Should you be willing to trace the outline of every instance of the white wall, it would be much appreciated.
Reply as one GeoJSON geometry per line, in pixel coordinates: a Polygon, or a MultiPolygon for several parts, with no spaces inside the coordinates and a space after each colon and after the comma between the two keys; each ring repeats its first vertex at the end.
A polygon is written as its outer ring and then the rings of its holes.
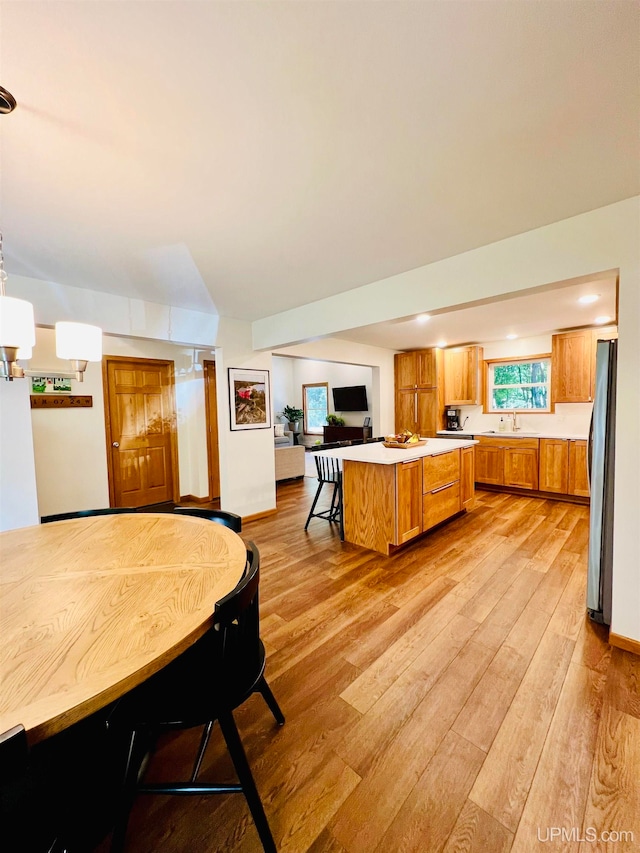
{"type": "Polygon", "coordinates": [[[255,322],[252,329],[255,347],[283,349],[302,340],[325,336],[339,336],[341,330],[521,291],[529,288],[619,269],[619,320],[618,377],[612,631],[640,642],[640,538],[638,534],[640,488],[640,198],[635,197],[399,275],[255,322]]]}
{"type": "MultiPolygon", "coordinates": [[[[337,376],[344,375],[340,373],[340,368],[347,365],[371,368],[370,386],[366,380],[369,410],[375,435],[389,434],[394,431],[394,351],[355,343],[337,338],[325,338],[306,343],[274,350],[274,356],[284,355],[297,359],[307,359],[323,363],[333,363],[338,370],[337,376]]],[[[345,414],[345,420],[356,425],[362,425],[360,414],[348,419],[345,414]]],[[[301,398],[301,385],[299,381],[297,391],[291,386],[297,398],[301,398]]],[[[341,381],[336,384],[353,384],[341,381]]],[[[295,377],[292,371],[292,384],[295,377]]],[[[354,384],[364,384],[360,382],[354,384]]]]}
{"type": "Polygon", "coordinates": [[[275,508],[275,468],[273,427],[263,429],[230,431],[228,368],[234,367],[272,370],[271,353],[256,353],[252,348],[250,324],[221,318],[216,356],[216,370],[218,382],[218,418],[220,453],[221,507],[244,516],[259,514],[275,508]]]}
{"type": "Polygon", "coordinates": [[[0,530],[7,530],[37,524],[39,519],[29,396],[29,383],[23,379],[10,381],[0,379],[0,530]]]}
{"type": "MultiPolygon", "coordinates": [[[[72,380],[72,393],[92,395],[92,408],[68,409],[36,409],[31,412],[39,509],[41,515],[109,505],[102,368],[100,363],[89,363],[82,383],[72,380]]],[[[208,480],[204,400],[204,383],[201,364],[203,358],[214,358],[212,350],[195,350],[166,342],[123,338],[105,335],[103,343],[105,355],[166,359],[174,361],[175,366],[180,495],[207,496],[208,480]]],[[[69,371],[69,363],[55,356],[55,335],[53,330],[37,328],[37,339],[29,369],[52,373],[69,371]]],[[[29,380],[20,380],[27,386],[29,380]]]]}
{"type": "MultiPolygon", "coordinates": [[[[346,412],[338,412],[333,408],[332,388],[355,385],[365,385],[369,404],[373,397],[373,377],[371,368],[358,365],[338,363],[311,359],[273,357],[274,370],[274,407],[276,397],[284,400],[284,405],[288,404],[303,408],[302,389],[303,384],[328,383],[329,389],[329,412],[341,415],[348,426],[362,426],[364,417],[369,414],[369,410],[360,413],[346,412]],[[279,368],[276,375],[275,365],[279,362],[287,362],[288,366],[279,368]],[[283,383],[282,387],[277,386],[281,378],[283,383]],[[285,391],[288,396],[283,396],[285,391]]],[[[276,412],[282,411],[282,405],[274,408],[276,412]]]]}

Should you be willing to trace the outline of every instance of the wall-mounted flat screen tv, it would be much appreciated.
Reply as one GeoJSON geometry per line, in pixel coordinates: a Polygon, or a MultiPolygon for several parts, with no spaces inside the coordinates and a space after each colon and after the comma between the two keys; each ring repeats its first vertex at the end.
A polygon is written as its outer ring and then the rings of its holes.
{"type": "Polygon", "coordinates": [[[334,407],[334,411],[345,412],[361,412],[368,411],[368,406],[366,390],[366,386],[361,385],[359,386],[337,387],[332,388],[334,407]]]}

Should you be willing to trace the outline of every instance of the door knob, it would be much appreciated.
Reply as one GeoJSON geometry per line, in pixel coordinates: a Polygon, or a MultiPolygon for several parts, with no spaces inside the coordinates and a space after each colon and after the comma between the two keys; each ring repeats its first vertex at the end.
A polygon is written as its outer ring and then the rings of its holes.
{"type": "Polygon", "coordinates": [[[119,442],[115,441],[112,444],[113,447],[115,448],[119,448],[119,442]]]}

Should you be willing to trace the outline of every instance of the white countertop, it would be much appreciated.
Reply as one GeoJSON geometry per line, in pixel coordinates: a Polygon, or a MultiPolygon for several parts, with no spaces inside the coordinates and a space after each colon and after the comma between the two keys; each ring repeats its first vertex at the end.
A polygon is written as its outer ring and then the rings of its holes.
{"type": "Polygon", "coordinates": [[[472,435],[476,438],[480,436],[504,438],[526,438],[574,440],[588,440],[587,434],[575,434],[565,433],[560,430],[544,432],[530,432],[525,430],[515,432],[483,431],[475,432],[471,430],[454,431],[448,430],[440,430],[437,435],[458,436],[467,436],[472,435]]]}
{"type": "Polygon", "coordinates": [[[411,445],[406,449],[386,448],[382,442],[374,442],[358,445],[340,447],[321,451],[314,451],[320,455],[345,460],[389,465],[410,461],[427,456],[458,449],[476,444],[476,440],[469,440],[429,438],[425,444],[416,447],[411,445]]]}

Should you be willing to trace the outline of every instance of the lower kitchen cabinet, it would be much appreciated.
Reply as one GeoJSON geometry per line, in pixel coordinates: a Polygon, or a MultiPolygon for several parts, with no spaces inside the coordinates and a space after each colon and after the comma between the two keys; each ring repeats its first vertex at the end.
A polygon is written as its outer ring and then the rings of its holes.
{"type": "Polygon", "coordinates": [[[541,439],[539,443],[539,490],[563,494],[568,494],[569,464],[569,442],[565,439],[541,439]]]}
{"type": "Polygon", "coordinates": [[[534,490],[538,489],[538,439],[498,438],[479,436],[479,443],[475,449],[476,453],[475,464],[476,469],[475,476],[476,482],[485,483],[492,485],[501,485],[534,490]]]}
{"type": "Polygon", "coordinates": [[[475,501],[475,452],[474,447],[461,448],[461,464],[460,481],[461,497],[460,495],[461,508],[467,510],[472,509],[475,501]]]}
{"type": "Polygon", "coordinates": [[[587,465],[587,456],[588,450],[587,441],[583,440],[569,440],[568,467],[568,494],[577,496],[588,497],[590,493],[589,488],[587,465]]]}
{"type": "Polygon", "coordinates": [[[396,533],[393,544],[401,545],[418,535],[422,530],[422,459],[418,459],[403,463],[395,465],[396,473],[396,533]]]}

